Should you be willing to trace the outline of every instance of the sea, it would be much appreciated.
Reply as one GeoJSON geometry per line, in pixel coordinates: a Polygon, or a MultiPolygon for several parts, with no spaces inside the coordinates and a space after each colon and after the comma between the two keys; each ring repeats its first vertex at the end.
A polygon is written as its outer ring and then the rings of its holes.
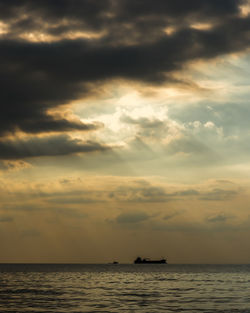
{"type": "Polygon", "coordinates": [[[55,312],[68,313],[121,312],[151,313],[168,312],[202,312],[213,313],[220,312],[245,313],[250,312],[250,265],[195,265],[151,264],[20,264],[0,264],[0,312],[8,313],[55,312]]]}

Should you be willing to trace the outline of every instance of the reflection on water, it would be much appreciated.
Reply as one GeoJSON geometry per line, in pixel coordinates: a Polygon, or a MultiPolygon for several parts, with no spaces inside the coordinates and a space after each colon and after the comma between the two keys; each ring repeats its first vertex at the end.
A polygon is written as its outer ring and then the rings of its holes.
{"type": "Polygon", "coordinates": [[[197,265],[62,265],[7,265],[1,264],[0,269],[0,312],[68,312],[145,312],[149,313],[164,312],[241,312],[250,312],[250,266],[238,265],[233,266],[197,265]]]}

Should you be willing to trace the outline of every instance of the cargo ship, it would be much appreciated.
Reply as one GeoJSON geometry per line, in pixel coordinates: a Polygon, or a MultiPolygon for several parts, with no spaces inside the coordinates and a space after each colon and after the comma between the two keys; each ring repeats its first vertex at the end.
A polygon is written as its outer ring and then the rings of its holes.
{"type": "Polygon", "coordinates": [[[137,257],[135,261],[134,259],[134,264],[167,264],[167,263],[166,259],[155,260],[151,260],[146,258],[142,259],[141,257],[137,257]]]}

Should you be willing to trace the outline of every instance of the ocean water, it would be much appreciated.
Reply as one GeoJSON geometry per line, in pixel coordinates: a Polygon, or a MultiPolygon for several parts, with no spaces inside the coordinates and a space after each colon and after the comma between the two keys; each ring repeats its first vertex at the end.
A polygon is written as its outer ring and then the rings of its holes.
{"type": "Polygon", "coordinates": [[[250,312],[250,265],[166,265],[132,264],[128,265],[122,264],[116,265],[108,264],[104,265],[52,264],[0,264],[0,312],[26,313],[35,312],[60,312],[64,313],[79,312],[118,312],[154,313],[165,312],[240,312],[245,313],[250,312]]]}

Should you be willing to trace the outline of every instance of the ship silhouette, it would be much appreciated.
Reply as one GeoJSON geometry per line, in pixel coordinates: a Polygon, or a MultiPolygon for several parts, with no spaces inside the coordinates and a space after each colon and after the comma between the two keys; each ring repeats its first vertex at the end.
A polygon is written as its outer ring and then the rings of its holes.
{"type": "Polygon", "coordinates": [[[141,257],[137,257],[135,261],[134,259],[134,264],[167,264],[167,263],[166,259],[155,260],[151,260],[147,258],[142,259],[141,257]]]}

